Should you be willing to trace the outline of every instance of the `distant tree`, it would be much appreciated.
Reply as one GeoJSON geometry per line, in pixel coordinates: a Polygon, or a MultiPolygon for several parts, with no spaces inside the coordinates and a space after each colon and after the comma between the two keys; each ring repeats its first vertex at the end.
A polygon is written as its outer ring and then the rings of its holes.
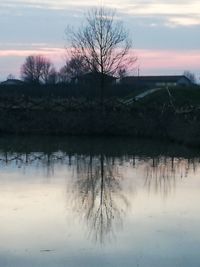
{"type": "Polygon", "coordinates": [[[117,74],[120,79],[121,79],[127,76],[127,70],[124,68],[120,68],[117,74]]]}
{"type": "Polygon", "coordinates": [[[62,67],[61,68],[58,73],[58,81],[61,83],[67,83],[71,80],[70,79],[67,73],[66,69],[66,65],[62,67]]]}
{"type": "Polygon", "coordinates": [[[130,55],[131,42],[128,33],[125,29],[122,22],[117,19],[114,11],[102,7],[91,10],[86,17],[86,25],[81,26],[78,31],[71,30],[66,33],[69,37],[71,44],[73,57],[81,56],[87,64],[88,67],[91,72],[96,72],[100,73],[101,81],[100,80],[101,94],[101,100],[103,101],[104,94],[105,80],[105,75],[115,75],[118,71],[120,69],[126,68],[131,65],[136,61],[136,58],[130,55]]]}
{"type": "Polygon", "coordinates": [[[71,81],[71,79],[84,74],[88,72],[89,72],[90,69],[87,62],[83,56],[79,55],[74,55],[76,56],[72,56],[68,61],[67,59],[65,66],[63,66],[60,70],[59,75],[60,73],[60,78],[61,82],[67,82],[71,81]]]}
{"type": "Polygon", "coordinates": [[[187,70],[185,71],[184,71],[183,75],[187,77],[192,83],[196,83],[196,79],[195,74],[187,70]]]}
{"type": "Polygon", "coordinates": [[[7,77],[7,80],[11,80],[15,79],[15,76],[13,74],[9,74],[7,77]]]}
{"type": "Polygon", "coordinates": [[[77,55],[73,57],[66,63],[66,71],[68,74],[70,78],[71,78],[87,73],[90,69],[88,64],[84,57],[80,55],[77,55]]]}
{"type": "Polygon", "coordinates": [[[41,71],[41,76],[40,80],[44,83],[47,84],[51,82],[51,76],[54,76],[55,74],[55,69],[52,64],[48,59],[44,58],[42,58],[41,64],[42,62],[41,71]]]}
{"type": "Polygon", "coordinates": [[[46,78],[46,84],[56,84],[59,80],[58,74],[55,68],[53,66],[48,73],[47,77],[46,78]]]}
{"type": "Polygon", "coordinates": [[[49,79],[51,75],[54,70],[53,66],[49,59],[39,55],[35,55],[37,56],[28,56],[25,61],[21,68],[21,75],[22,79],[28,82],[35,83],[48,83],[49,79]]]}

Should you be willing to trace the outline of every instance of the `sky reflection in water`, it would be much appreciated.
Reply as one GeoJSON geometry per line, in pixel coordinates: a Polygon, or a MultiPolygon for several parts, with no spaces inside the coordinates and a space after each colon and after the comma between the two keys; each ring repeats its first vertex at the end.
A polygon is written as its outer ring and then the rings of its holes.
{"type": "Polygon", "coordinates": [[[87,266],[182,266],[199,266],[200,262],[199,250],[200,242],[199,228],[200,220],[200,209],[198,204],[200,200],[199,189],[200,184],[199,173],[200,167],[198,153],[177,147],[143,142],[117,139],[105,140],[100,139],[92,140],[72,139],[59,141],[55,139],[49,140],[23,140],[0,140],[0,162],[1,166],[0,183],[0,234],[1,238],[0,249],[0,267],[15,266],[20,267],[39,266],[68,266],[72,267],[87,266]]]}

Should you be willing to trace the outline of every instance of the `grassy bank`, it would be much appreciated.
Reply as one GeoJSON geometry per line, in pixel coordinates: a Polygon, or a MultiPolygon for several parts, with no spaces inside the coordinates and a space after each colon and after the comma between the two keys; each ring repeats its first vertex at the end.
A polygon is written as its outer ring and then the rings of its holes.
{"type": "Polygon", "coordinates": [[[182,143],[194,145],[200,145],[200,112],[198,111],[186,113],[175,113],[173,109],[167,107],[164,111],[159,108],[133,108],[109,109],[98,109],[86,110],[72,110],[60,111],[56,109],[49,110],[23,109],[5,110],[0,113],[0,133],[19,134],[63,135],[101,135],[124,136],[146,137],[153,138],[157,138],[176,141],[182,143]]]}
{"type": "Polygon", "coordinates": [[[37,97],[29,96],[11,97],[0,97],[0,132],[3,134],[7,133],[19,135],[24,134],[57,135],[89,135],[96,136],[100,135],[117,136],[127,136],[157,138],[196,146],[200,146],[200,92],[199,88],[178,88],[174,89],[170,89],[170,96],[168,90],[161,90],[145,97],[139,101],[129,104],[125,104],[122,98],[113,97],[105,100],[103,108],[96,97],[89,100],[85,98],[37,97]]]}

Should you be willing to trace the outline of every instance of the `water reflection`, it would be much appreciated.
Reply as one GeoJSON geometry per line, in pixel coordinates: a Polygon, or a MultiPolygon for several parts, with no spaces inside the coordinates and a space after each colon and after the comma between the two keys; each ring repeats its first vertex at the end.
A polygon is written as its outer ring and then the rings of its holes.
{"type": "Polygon", "coordinates": [[[0,147],[0,161],[2,166],[14,166],[28,170],[30,166],[39,169],[45,169],[47,178],[55,176],[58,166],[66,166],[66,169],[73,169],[73,177],[68,183],[68,192],[70,191],[72,205],[72,210],[78,212],[78,216],[87,224],[88,234],[89,238],[97,242],[102,243],[113,238],[118,230],[122,228],[124,219],[129,211],[130,206],[134,206],[134,203],[128,198],[127,189],[123,187],[126,183],[127,175],[134,177],[133,182],[134,183],[130,192],[133,200],[133,195],[139,186],[139,184],[151,194],[160,194],[165,198],[175,191],[176,187],[177,181],[188,177],[192,172],[195,173],[199,168],[200,160],[195,151],[194,156],[181,151],[180,154],[176,155],[168,150],[161,153],[155,153],[158,147],[154,147],[155,150],[150,151],[137,143],[116,143],[116,139],[113,146],[109,147],[102,140],[100,145],[90,144],[82,149],[81,146],[85,146],[84,142],[78,141],[78,145],[74,147],[74,143],[68,141],[60,146],[54,147],[52,143],[48,143],[45,148],[33,150],[34,145],[16,146],[16,149],[10,149],[9,145],[0,147]],[[141,179],[134,176],[138,173],[143,174],[141,179]]]}
{"type": "Polygon", "coordinates": [[[119,165],[114,158],[109,158],[102,154],[94,157],[91,155],[88,157],[77,157],[76,172],[77,178],[74,185],[76,189],[76,193],[74,196],[74,204],[80,213],[87,222],[89,230],[89,236],[93,238],[96,241],[103,243],[107,239],[113,237],[116,229],[122,228],[122,223],[123,217],[129,205],[129,203],[125,195],[123,194],[122,185],[121,185],[123,177],[119,170],[119,165]]]}
{"type": "Polygon", "coordinates": [[[187,178],[188,176],[191,172],[195,173],[199,165],[199,159],[197,158],[189,159],[169,157],[167,157],[161,156],[156,158],[148,159],[146,166],[145,164],[144,172],[146,175],[145,182],[144,186],[148,189],[149,193],[153,191],[153,193],[160,193],[164,196],[162,197],[167,197],[169,194],[173,192],[176,186],[176,180],[179,179],[187,178]]]}

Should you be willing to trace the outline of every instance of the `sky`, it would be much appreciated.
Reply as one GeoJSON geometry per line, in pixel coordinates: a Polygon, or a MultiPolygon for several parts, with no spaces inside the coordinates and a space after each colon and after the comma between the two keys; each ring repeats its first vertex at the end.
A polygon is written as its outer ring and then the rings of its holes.
{"type": "Polygon", "coordinates": [[[198,80],[200,76],[200,1],[194,0],[133,0],[58,0],[0,0],[0,80],[4,80],[9,74],[13,74],[16,78],[20,78],[20,68],[27,56],[40,54],[50,58],[58,69],[65,63],[67,40],[65,33],[67,26],[71,25],[76,29],[84,23],[84,18],[88,9],[102,4],[107,7],[116,9],[117,14],[117,18],[123,21],[124,25],[128,30],[133,43],[133,50],[138,59],[135,65],[135,73],[139,69],[141,75],[175,75],[182,74],[185,69],[195,73],[198,80]]]}

